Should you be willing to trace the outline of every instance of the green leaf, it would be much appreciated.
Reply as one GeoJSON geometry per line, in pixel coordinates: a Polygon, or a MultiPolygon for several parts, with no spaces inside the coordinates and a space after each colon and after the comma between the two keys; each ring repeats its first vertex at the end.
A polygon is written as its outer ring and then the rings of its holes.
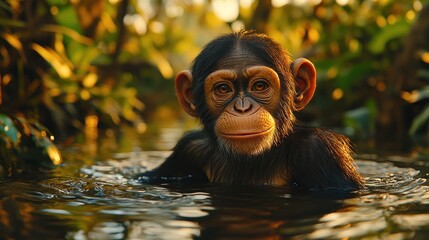
{"type": "Polygon", "coordinates": [[[52,48],[44,47],[40,45],[33,43],[31,46],[33,50],[34,50],[49,63],[50,63],[53,68],[61,78],[65,79],[70,78],[73,72],[72,73],[72,68],[66,58],[52,48]]]}
{"type": "Polygon", "coordinates": [[[418,77],[424,79],[425,81],[429,80],[429,70],[423,69],[419,69],[417,73],[418,77]]]}
{"type": "Polygon", "coordinates": [[[10,12],[11,10],[10,6],[5,2],[4,1],[0,1],[0,8],[3,9],[4,9],[10,12]]]}
{"type": "Polygon", "coordinates": [[[372,53],[377,54],[381,53],[384,51],[386,44],[390,41],[404,36],[409,32],[411,24],[408,22],[404,20],[400,21],[399,21],[392,25],[387,25],[386,27],[382,28],[380,32],[376,35],[373,38],[369,44],[369,49],[372,53]]]}
{"type": "Polygon", "coordinates": [[[75,8],[72,4],[66,4],[68,5],[64,5],[58,6],[59,10],[59,14],[55,16],[59,26],[69,28],[81,34],[83,33],[75,8]]]}
{"type": "Polygon", "coordinates": [[[372,63],[369,61],[362,61],[364,62],[357,63],[348,68],[343,68],[340,72],[337,78],[336,77],[337,87],[338,87],[344,90],[348,90],[352,87],[354,83],[359,82],[371,73],[372,69],[372,63]]]}
{"type": "Polygon", "coordinates": [[[422,89],[418,90],[418,96],[417,101],[419,101],[424,99],[428,99],[429,97],[429,86],[425,86],[427,87],[423,87],[422,89]]]}
{"type": "Polygon", "coordinates": [[[4,134],[10,138],[12,140],[13,144],[18,144],[19,138],[19,136],[18,131],[13,122],[9,117],[3,114],[0,114],[0,133],[4,134]]]}
{"type": "Polygon", "coordinates": [[[58,25],[48,24],[46,24],[39,28],[40,31],[52,32],[55,33],[60,33],[65,35],[69,37],[75,41],[77,41],[84,44],[89,45],[93,44],[93,40],[81,34],[77,31],[71,28],[58,25]]]}
{"type": "Polygon", "coordinates": [[[19,158],[21,158],[25,164],[34,166],[37,168],[51,169],[58,165],[62,162],[62,158],[60,152],[56,146],[52,141],[53,137],[47,129],[43,126],[37,122],[28,120],[24,118],[17,118],[18,128],[20,126],[23,137],[21,144],[25,145],[19,153],[19,158]]]}
{"type": "Polygon", "coordinates": [[[416,133],[418,129],[422,127],[423,125],[429,121],[429,105],[427,105],[425,110],[415,117],[409,130],[409,134],[412,135],[416,133]]]}
{"type": "Polygon", "coordinates": [[[342,61],[338,59],[340,59],[341,58],[337,58],[335,59],[330,59],[316,60],[315,64],[317,71],[317,81],[319,82],[332,79],[332,78],[336,77],[338,73],[338,69],[340,68],[342,61]]]}
{"type": "Polygon", "coordinates": [[[0,26],[15,27],[25,27],[26,25],[27,24],[23,21],[12,20],[8,19],[0,18],[0,26]]]}
{"type": "Polygon", "coordinates": [[[48,2],[47,0],[48,4],[53,5],[64,5],[68,3],[68,1],[64,0],[48,0],[48,2]]]}

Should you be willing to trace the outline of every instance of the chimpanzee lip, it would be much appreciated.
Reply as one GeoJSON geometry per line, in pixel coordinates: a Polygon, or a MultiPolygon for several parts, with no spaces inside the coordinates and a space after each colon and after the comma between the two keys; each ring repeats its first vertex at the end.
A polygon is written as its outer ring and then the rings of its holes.
{"type": "Polygon", "coordinates": [[[268,129],[260,132],[254,132],[248,131],[250,132],[229,133],[225,133],[219,132],[218,134],[223,137],[225,138],[234,139],[245,139],[259,137],[265,135],[270,132],[275,128],[273,127],[272,127],[268,129]]]}

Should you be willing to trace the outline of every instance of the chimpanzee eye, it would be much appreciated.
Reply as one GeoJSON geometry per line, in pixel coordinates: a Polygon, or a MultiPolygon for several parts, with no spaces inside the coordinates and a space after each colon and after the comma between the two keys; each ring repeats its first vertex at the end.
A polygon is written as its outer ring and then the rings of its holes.
{"type": "Polygon", "coordinates": [[[260,81],[256,81],[252,86],[251,90],[254,91],[261,91],[266,90],[269,86],[267,82],[263,80],[258,80],[260,81]]]}
{"type": "Polygon", "coordinates": [[[232,91],[231,87],[228,84],[222,83],[215,86],[215,92],[219,94],[226,94],[232,92],[232,91]]]}

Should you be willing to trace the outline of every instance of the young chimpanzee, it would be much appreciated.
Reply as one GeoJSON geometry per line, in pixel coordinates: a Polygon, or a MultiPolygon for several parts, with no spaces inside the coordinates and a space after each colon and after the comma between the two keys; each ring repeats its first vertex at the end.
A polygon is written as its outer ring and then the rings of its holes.
{"type": "Polygon", "coordinates": [[[309,60],[302,58],[292,61],[288,53],[284,51],[280,45],[268,37],[251,31],[241,31],[221,36],[207,44],[194,61],[191,71],[186,70],[179,73],[176,78],[176,91],[179,102],[187,113],[200,119],[202,124],[202,130],[190,132],[181,139],[165,162],[152,171],[141,174],[139,180],[149,182],[181,181],[200,182],[208,182],[241,185],[296,185],[308,189],[327,190],[325,189],[354,190],[363,187],[363,178],[356,170],[352,157],[348,139],[331,131],[297,126],[294,112],[303,109],[313,96],[316,84],[316,70],[309,60]]]}

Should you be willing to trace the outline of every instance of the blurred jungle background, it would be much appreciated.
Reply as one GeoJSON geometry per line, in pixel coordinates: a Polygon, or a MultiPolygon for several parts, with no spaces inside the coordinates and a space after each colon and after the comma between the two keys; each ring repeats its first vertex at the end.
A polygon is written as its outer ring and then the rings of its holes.
{"type": "MultiPolygon", "coordinates": [[[[313,125],[332,128],[347,135],[357,142],[362,141],[377,149],[404,149],[404,142],[428,146],[429,130],[429,7],[427,0],[30,0],[0,0],[0,122],[1,152],[3,160],[12,153],[8,150],[24,143],[25,138],[34,145],[50,145],[46,139],[54,140],[47,129],[56,136],[55,142],[75,141],[77,136],[89,130],[119,129],[123,125],[132,126],[139,132],[148,131],[147,125],[156,122],[184,120],[188,119],[176,102],[173,80],[176,72],[188,67],[203,45],[218,35],[245,28],[268,34],[290,51],[293,57],[306,57],[315,63],[318,73],[318,90],[310,105],[298,115],[300,119],[313,125]]],[[[28,146],[20,146],[22,153],[28,146]]]]}

